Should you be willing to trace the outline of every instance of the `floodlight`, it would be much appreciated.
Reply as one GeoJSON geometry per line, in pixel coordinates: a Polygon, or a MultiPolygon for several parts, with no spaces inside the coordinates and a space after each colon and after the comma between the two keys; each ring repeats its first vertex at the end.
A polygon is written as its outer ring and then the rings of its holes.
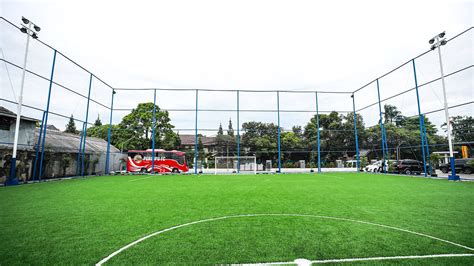
{"type": "Polygon", "coordinates": [[[443,38],[445,36],[445,32],[440,33],[439,36],[438,34],[439,38],[443,38]]]}
{"type": "Polygon", "coordinates": [[[444,38],[441,42],[441,45],[445,45],[447,42],[444,38]]]}
{"type": "Polygon", "coordinates": [[[26,33],[27,33],[27,29],[24,27],[23,26],[20,30],[21,32],[26,33]]]}
{"type": "Polygon", "coordinates": [[[22,17],[22,19],[23,23],[28,24],[30,23],[30,21],[24,17],[22,17]]]}
{"type": "Polygon", "coordinates": [[[36,33],[33,33],[32,36],[33,39],[37,39],[38,37],[36,33]]]}
{"type": "Polygon", "coordinates": [[[433,38],[429,40],[429,44],[433,44],[435,40],[433,39],[435,38],[433,38]]]}
{"type": "Polygon", "coordinates": [[[39,32],[41,29],[39,26],[35,25],[34,26],[35,31],[39,32]]]}

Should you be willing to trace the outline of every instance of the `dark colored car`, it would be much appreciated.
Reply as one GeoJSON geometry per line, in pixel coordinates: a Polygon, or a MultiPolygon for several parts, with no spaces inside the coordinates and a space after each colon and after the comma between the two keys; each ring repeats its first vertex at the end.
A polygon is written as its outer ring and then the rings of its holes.
{"type": "MultiPolygon", "coordinates": [[[[462,172],[466,174],[470,174],[473,173],[474,170],[471,163],[468,164],[469,161],[474,161],[474,158],[468,158],[464,159],[455,159],[455,170],[460,173],[462,172]]],[[[450,170],[451,172],[451,167],[450,163],[446,164],[441,164],[439,168],[443,173],[448,173],[450,170]]]]}
{"type": "Polygon", "coordinates": [[[420,174],[425,171],[424,170],[423,166],[423,162],[415,160],[409,159],[403,159],[405,160],[400,160],[396,166],[395,167],[395,172],[408,175],[416,174],[420,174]]]}

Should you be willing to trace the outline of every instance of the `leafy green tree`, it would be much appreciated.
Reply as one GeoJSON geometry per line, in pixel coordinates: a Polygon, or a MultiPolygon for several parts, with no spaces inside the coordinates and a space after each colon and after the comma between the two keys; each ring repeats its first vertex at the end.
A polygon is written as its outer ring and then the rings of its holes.
{"type": "MultiPolygon", "coordinates": [[[[133,149],[149,149],[152,145],[153,107],[153,103],[141,103],[129,113],[122,120],[118,125],[113,125],[112,128],[111,142],[115,147],[126,150],[133,149]]],[[[155,147],[163,149],[176,149],[180,144],[180,139],[178,134],[172,131],[174,127],[170,122],[169,113],[166,111],[161,111],[157,105],[156,107],[155,147]]],[[[87,135],[89,136],[101,138],[107,140],[109,125],[92,126],[87,131],[87,135]]]]}
{"type": "Polygon", "coordinates": [[[400,110],[399,112],[396,106],[385,104],[384,107],[384,123],[389,123],[393,124],[396,120],[396,118],[400,116],[401,114],[400,110]]]}
{"type": "MultiPolygon", "coordinates": [[[[470,142],[474,141],[474,120],[472,116],[454,116],[456,117],[452,117],[452,132],[453,138],[455,142],[470,142]]],[[[446,133],[446,124],[445,122],[442,126],[445,130],[446,133]]]]}
{"type": "Polygon", "coordinates": [[[263,161],[268,159],[277,160],[277,146],[278,126],[272,123],[265,123],[252,121],[250,122],[246,122],[242,124],[242,130],[245,132],[242,135],[242,144],[248,154],[256,154],[258,160],[263,161]]]}
{"type": "Polygon", "coordinates": [[[76,128],[75,121],[73,116],[72,113],[69,119],[69,121],[66,125],[66,128],[64,132],[68,133],[77,134],[78,134],[78,132],[76,128]]]}

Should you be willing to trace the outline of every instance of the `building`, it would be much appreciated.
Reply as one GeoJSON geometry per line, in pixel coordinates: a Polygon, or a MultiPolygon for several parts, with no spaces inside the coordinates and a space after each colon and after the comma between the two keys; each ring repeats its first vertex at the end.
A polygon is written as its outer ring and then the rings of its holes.
{"type": "MultiPolygon", "coordinates": [[[[61,132],[54,125],[48,125],[45,140],[45,154],[43,168],[43,178],[52,178],[79,175],[77,166],[80,142],[80,135],[61,132]]],[[[32,179],[33,169],[40,130],[37,126],[39,121],[35,119],[22,116],[20,126],[19,141],[17,159],[17,176],[20,181],[27,181],[32,179]]],[[[15,113],[5,108],[0,106],[0,183],[4,182],[9,174],[15,127],[16,115],[15,113]]],[[[86,175],[95,174],[103,174],[105,170],[105,165],[107,146],[107,142],[102,139],[87,136],[85,146],[85,168],[84,172],[86,175]]],[[[123,161],[123,155],[117,148],[111,145],[110,148],[110,170],[119,170],[123,161]]]]}
{"type": "MultiPolygon", "coordinates": [[[[201,140],[205,154],[215,154],[217,150],[217,138],[215,137],[199,136],[197,137],[202,139],[201,140]]],[[[182,135],[180,134],[181,145],[179,146],[180,150],[194,150],[195,146],[195,135],[193,134],[186,134],[182,135]]]]}

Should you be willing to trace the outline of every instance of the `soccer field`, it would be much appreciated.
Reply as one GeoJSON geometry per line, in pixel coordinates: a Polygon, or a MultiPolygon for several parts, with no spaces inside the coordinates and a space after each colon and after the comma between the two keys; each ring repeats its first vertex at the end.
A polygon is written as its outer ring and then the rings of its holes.
{"type": "Polygon", "coordinates": [[[474,182],[454,182],[405,176],[379,175],[358,173],[325,173],[317,174],[244,175],[111,176],[93,177],[0,188],[0,219],[1,229],[0,261],[1,265],[22,264],[224,264],[290,262],[302,258],[317,262],[341,262],[347,258],[349,264],[474,264],[474,232],[474,182]],[[387,257],[383,259],[354,261],[349,259],[387,257]]]}

